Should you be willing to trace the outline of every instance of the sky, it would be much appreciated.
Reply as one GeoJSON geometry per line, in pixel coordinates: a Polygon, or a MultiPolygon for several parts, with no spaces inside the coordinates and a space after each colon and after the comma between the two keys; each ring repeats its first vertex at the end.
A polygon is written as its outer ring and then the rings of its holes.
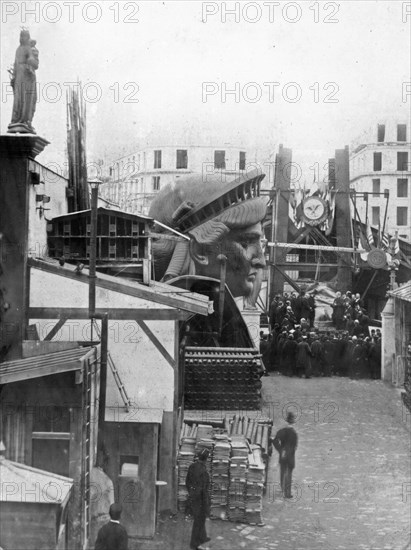
{"type": "Polygon", "coordinates": [[[313,174],[309,167],[316,162],[322,167],[337,149],[350,144],[366,128],[387,117],[406,121],[410,111],[411,95],[404,97],[404,88],[410,80],[411,2],[378,0],[326,2],[303,1],[297,2],[107,1],[34,1],[20,2],[3,0],[1,4],[1,70],[2,90],[0,131],[4,133],[10,120],[13,101],[7,69],[13,63],[21,27],[26,26],[37,41],[40,63],[37,75],[39,98],[33,124],[39,134],[51,143],[38,159],[45,163],[63,163],[66,140],[66,90],[70,82],[81,82],[87,110],[87,154],[90,161],[101,159],[106,164],[145,145],[232,145],[257,150],[260,159],[273,158],[280,143],[293,149],[293,159],[303,167],[303,177],[311,178],[313,174]]]}

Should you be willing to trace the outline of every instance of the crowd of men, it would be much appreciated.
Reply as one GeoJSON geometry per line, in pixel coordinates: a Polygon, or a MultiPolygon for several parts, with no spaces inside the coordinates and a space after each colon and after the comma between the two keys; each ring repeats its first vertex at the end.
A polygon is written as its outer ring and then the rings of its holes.
{"type": "Polygon", "coordinates": [[[353,378],[372,378],[376,379],[380,377],[381,350],[381,331],[377,329],[369,330],[370,320],[359,294],[353,295],[349,292],[344,293],[338,292],[332,305],[333,311],[332,320],[336,330],[321,333],[314,325],[316,302],[316,290],[311,295],[305,292],[277,295],[271,303],[269,312],[270,332],[268,336],[261,335],[261,349],[264,363],[268,371],[277,371],[287,376],[311,377],[338,375],[353,378]]]}

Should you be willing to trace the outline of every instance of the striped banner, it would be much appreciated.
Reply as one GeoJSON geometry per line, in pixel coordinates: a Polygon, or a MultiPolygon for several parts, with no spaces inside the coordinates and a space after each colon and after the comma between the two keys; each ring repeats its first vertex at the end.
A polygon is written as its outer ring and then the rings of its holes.
{"type": "Polygon", "coordinates": [[[374,239],[371,228],[369,223],[367,223],[366,230],[366,234],[367,240],[370,246],[371,247],[373,248],[375,246],[374,239]]]}

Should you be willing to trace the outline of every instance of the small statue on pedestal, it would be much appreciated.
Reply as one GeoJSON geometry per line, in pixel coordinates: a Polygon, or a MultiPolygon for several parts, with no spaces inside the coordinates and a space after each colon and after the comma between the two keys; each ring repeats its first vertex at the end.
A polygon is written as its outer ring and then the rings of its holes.
{"type": "Polygon", "coordinates": [[[13,109],[11,122],[8,127],[8,133],[27,133],[36,134],[35,130],[32,125],[32,121],[35,111],[37,98],[36,75],[35,71],[39,68],[39,52],[36,46],[36,41],[31,39],[28,30],[23,29],[20,34],[20,46],[17,48],[15,58],[13,69],[11,73],[11,85],[13,89],[14,97],[13,109]]]}

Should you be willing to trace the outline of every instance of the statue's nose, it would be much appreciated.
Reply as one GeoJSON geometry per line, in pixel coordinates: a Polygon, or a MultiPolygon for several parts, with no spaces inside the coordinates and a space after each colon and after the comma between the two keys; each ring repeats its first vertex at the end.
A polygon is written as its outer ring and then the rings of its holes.
{"type": "Polygon", "coordinates": [[[256,267],[265,267],[266,263],[264,254],[262,246],[260,244],[255,247],[254,256],[252,260],[252,265],[256,267]]]}

